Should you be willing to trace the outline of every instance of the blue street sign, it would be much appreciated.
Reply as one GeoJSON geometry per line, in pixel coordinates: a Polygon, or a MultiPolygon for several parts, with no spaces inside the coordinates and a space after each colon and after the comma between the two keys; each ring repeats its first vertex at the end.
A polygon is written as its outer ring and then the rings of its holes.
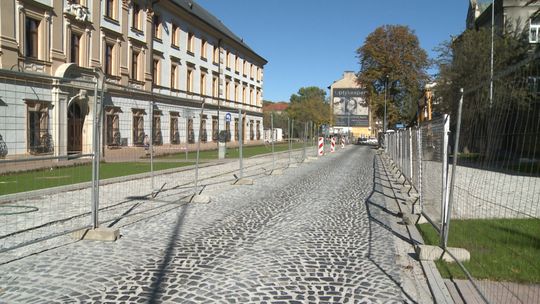
{"type": "Polygon", "coordinates": [[[226,113],[225,116],[225,120],[226,122],[230,122],[231,120],[231,114],[230,113],[226,113]]]}

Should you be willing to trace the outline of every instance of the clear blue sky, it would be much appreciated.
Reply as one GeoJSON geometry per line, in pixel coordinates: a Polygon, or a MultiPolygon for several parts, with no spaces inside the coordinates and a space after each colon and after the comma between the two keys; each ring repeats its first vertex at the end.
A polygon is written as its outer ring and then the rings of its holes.
{"type": "Polygon", "coordinates": [[[359,66],[355,51],[364,43],[366,37],[379,26],[387,24],[400,24],[409,26],[419,38],[421,45],[431,57],[435,57],[434,47],[460,33],[464,30],[468,4],[467,0],[315,0],[195,0],[219,19],[261,56],[269,61],[264,70],[263,99],[273,101],[289,101],[290,96],[304,86],[317,86],[325,89],[335,80],[339,79],[346,70],[359,71],[359,66]]]}

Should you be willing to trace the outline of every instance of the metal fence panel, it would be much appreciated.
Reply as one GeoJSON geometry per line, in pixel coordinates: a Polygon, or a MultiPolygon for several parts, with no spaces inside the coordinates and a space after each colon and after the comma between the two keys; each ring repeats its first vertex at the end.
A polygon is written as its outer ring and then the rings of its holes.
{"type": "MultiPolygon", "coordinates": [[[[230,152],[228,158],[241,156],[240,137],[247,146],[262,143],[262,118],[249,106],[236,105],[222,109],[215,99],[185,94],[179,97],[160,95],[131,86],[125,87],[107,81],[103,90],[93,74],[71,79],[63,79],[42,75],[0,70],[0,252],[5,252],[77,230],[99,226],[118,226],[177,207],[181,201],[197,192],[231,183],[240,175],[239,168],[220,169],[218,173],[213,171],[183,170],[182,166],[195,164],[196,153],[203,161],[217,158],[218,136],[220,130],[225,131],[226,147],[230,152]],[[92,144],[95,134],[101,135],[96,144],[92,144]],[[99,162],[98,154],[102,160],[92,168],[93,159],[99,162]],[[98,207],[94,213],[97,223],[92,218],[94,206],[98,207]],[[210,105],[203,109],[203,103],[210,105]],[[92,184],[93,174],[96,178],[92,184]]],[[[247,160],[243,171],[244,177],[261,177],[273,168],[281,168],[290,164],[290,159],[303,159],[312,150],[311,145],[308,150],[294,151],[274,156],[269,160],[263,157],[247,160]]],[[[295,127],[305,144],[308,134],[302,130],[306,124],[298,122],[295,127]]],[[[11,259],[5,253],[0,260],[11,259]]]]}
{"type": "Polygon", "coordinates": [[[95,106],[97,84],[91,76],[87,79],[63,79],[10,71],[0,71],[0,134],[4,149],[0,157],[0,252],[26,245],[90,226],[91,206],[91,190],[93,146],[95,106]]]}
{"type": "Polygon", "coordinates": [[[445,125],[448,118],[446,115],[421,124],[421,129],[422,179],[421,202],[423,215],[439,229],[441,228],[443,211],[443,205],[444,191],[446,184],[445,169],[447,165],[447,160],[444,156],[445,144],[445,125]]]}
{"type": "Polygon", "coordinates": [[[489,97],[489,84],[482,84],[465,92],[463,100],[463,110],[459,143],[454,184],[449,239],[449,245],[456,244],[457,240],[464,240],[459,244],[466,244],[473,258],[481,262],[463,265],[471,275],[480,292],[490,303],[540,303],[540,289],[538,275],[540,267],[538,256],[538,236],[540,224],[540,101],[538,81],[540,61],[537,54],[532,54],[530,58],[501,72],[493,81],[493,99],[489,97]]]}

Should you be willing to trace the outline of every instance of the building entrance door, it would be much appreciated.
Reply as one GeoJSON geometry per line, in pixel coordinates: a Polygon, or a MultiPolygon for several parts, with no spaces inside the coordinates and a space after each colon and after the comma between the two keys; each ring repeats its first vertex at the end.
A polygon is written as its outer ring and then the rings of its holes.
{"type": "Polygon", "coordinates": [[[74,102],[68,107],[68,145],[67,149],[69,154],[79,153],[82,152],[82,131],[84,122],[84,118],[82,114],[81,108],[79,104],[74,102]]]}

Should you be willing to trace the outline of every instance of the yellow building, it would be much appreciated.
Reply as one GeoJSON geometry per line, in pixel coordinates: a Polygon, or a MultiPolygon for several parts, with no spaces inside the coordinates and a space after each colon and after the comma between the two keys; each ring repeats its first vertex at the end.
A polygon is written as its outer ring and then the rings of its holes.
{"type": "Polygon", "coordinates": [[[432,119],[433,112],[434,90],[436,83],[430,83],[425,86],[422,97],[418,100],[418,123],[432,119]]]}
{"type": "Polygon", "coordinates": [[[329,87],[330,91],[330,99],[332,115],[333,119],[330,130],[331,133],[348,134],[353,137],[375,137],[375,130],[372,126],[372,117],[369,105],[364,96],[364,90],[357,82],[355,73],[351,71],[345,71],[342,78],[336,81],[329,87]]]}

